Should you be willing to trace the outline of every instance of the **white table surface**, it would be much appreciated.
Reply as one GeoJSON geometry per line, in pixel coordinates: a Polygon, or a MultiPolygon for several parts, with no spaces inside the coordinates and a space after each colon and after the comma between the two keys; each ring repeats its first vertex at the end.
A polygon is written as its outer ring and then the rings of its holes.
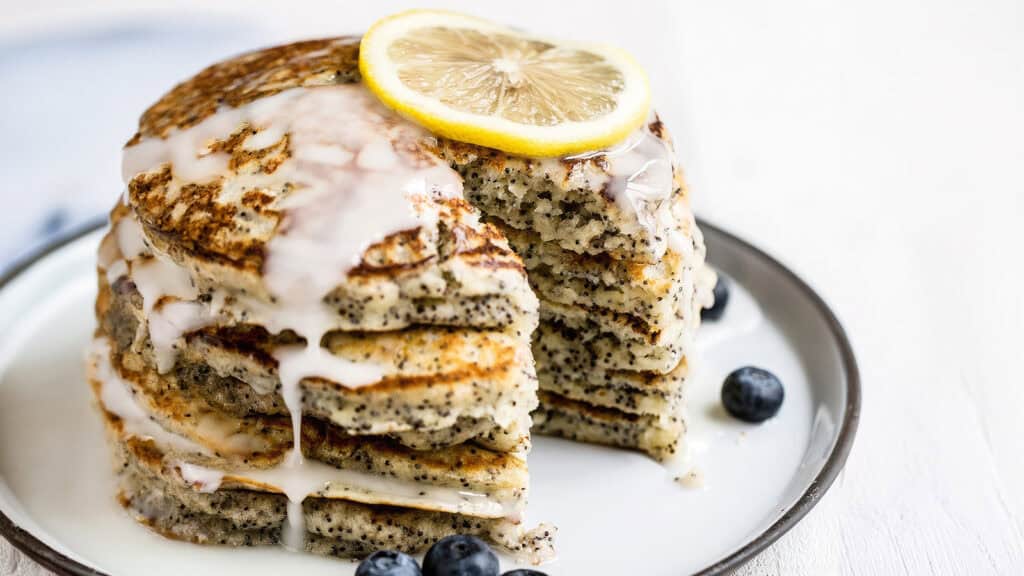
{"type": "MultiPolygon", "coordinates": [[[[740,234],[781,258],[824,294],[849,329],[862,369],[865,401],[859,433],[846,470],[821,503],[803,522],[743,570],[740,574],[1024,574],[1024,369],[1024,209],[1024,9],[1019,1],[811,1],[563,2],[518,0],[506,3],[431,2],[489,16],[541,32],[619,43],[634,52],[649,69],[659,108],[674,133],[701,216],[740,234]]],[[[120,22],[244,21],[258,45],[290,38],[357,31],[409,2],[323,2],[301,7],[237,0],[217,3],[215,17],[197,0],[173,4],[123,0],[107,5],[36,0],[0,4],[0,63],[13,46],[58,31],[103,29],[113,15],[120,22]]],[[[3,257],[10,258],[51,215],[50,228],[82,217],[108,203],[119,191],[116,142],[128,135],[139,109],[111,111],[112,136],[98,134],[88,153],[101,159],[86,176],[74,164],[50,165],[45,182],[63,173],[65,179],[42,190],[2,189],[6,216],[0,215],[3,257]],[[71,216],[51,219],[54,205],[71,216]]],[[[24,576],[46,573],[0,540],[0,574],[24,576]]],[[[97,69],[97,81],[126,84],[128,71],[97,69]]],[[[146,63],[151,72],[180,71],[160,56],[146,63]]],[[[14,145],[0,139],[0,151],[14,145]]]]}

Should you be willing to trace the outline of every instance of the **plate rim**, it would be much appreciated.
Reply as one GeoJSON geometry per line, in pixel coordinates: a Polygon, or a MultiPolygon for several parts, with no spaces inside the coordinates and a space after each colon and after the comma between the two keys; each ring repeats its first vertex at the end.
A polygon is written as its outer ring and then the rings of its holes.
{"type": "MultiPolygon", "coordinates": [[[[701,218],[697,218],[698,227],[723,237],[750,252],[792,282],[800,293],[807,298],[825,321],[829,332],[835,341],[839,350],[841,367],[846,377],[846,404],[836,441],[821,469],[798,499],[773,523],[754,538],[718,561],[692,574],[691,576],[719,576],[728,574],[750,561],[796,525],[824,496],[843,469],[853,445],[860,418],[861,400],[861,384],[859,368],[849,338],[839,319],[821,296],[803,279],[773,256],[742,238],[701,218]]],[[[111,576],[73,559],[49,546],[37,537],[19,526],[0,509],[0,534],[17,549],[44,567],[62,576],[111,576]]],[[[107,223],[107,217],[90,220],[59,236],[17,260],[0,275],[0,290],[41,260],[64,247],[99,229],[107,223]]]]}

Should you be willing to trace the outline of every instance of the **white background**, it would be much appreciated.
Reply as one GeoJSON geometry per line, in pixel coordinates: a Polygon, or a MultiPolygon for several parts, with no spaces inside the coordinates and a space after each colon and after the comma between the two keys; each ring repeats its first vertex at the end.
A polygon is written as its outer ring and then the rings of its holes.
{"type": "MultiPolygon", "coordinates": [[[[1024,292],[1024,6],[1018,1],[866,1],[566,2],[432,2],[430,6],[456,8],[553,35],[621,44],[648,67],[659,110],[673,131],[692,188],[698,214],[766,248],[806,278],[834,306],[850,333],[862,368],[865,401],[859,434],[845,472],[808,518],[742,572],[746,574],[1024,574],[1024,292]]],[[[0,64],[13,47],[53,33],[101,28],[111,22],[247,22],[260,45],[298,37],[358,32],[378,17],[412,4],[386,1],[263,4],[252,0],[217,3],[215,16],[203,2],[119,2],[110,5],[38,0],[0,4],[0,64]]],[[[156,86],[131,108],[104,111],[115,131],[97,133],[96,143],[49,141],[63,153],[51,154],[28,136],[0,128],[0,166],[5,174],[0,231],[5,258],[27,245],[53,205],[64,207],[71,222],[108,204],[119,191],[116,144],[129,136],[136,114],[163,89],[156,86]],[[45,159],[27,180],[17,153],[45,159]]],[[[169,75],[167,86],[189,71],[169,54],[151,53],[128,58],[134,69],[115,65],[82,72],[113,92],[130,91],[135,78],[169,75]]],[[[40,571],[0,541],[0,574],[35,575],[40,571]]],[[[9,80],[0,90],[4,112],[14,107],[9,80]]]]}

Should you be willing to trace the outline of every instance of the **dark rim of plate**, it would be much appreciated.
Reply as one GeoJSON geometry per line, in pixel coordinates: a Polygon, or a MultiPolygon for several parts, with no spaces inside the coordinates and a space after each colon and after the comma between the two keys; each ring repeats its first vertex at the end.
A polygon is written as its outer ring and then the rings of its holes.
{"type": "MultiPolygon", "coordinates": [[[[810,301],[825,320],[831,333],[837,344],[844,373],[847,381],[846,406],[838,436],[826,463],[804,492],[791,507],[784,511],[779,519],[755,538],[712,565],[697,572],[692,576],[714,576],[728,574],[747,562],[773,543],[794,526],[811,510],[824,495],[842,470],[852,447],[860,416],[861,392],[859,371],[852,348],[845,331],[833,312],[824,301],[807,283],[772,256],[733,234],[698,218],[699,227],[712,232],[738,245],[784,275],[810,301]]],[[[32,534],[17,525],[0,510],[0,534],[21,551],[44,567],[62,575],[79,576],[108,576],[53,549],[32,534]]],[[[106,220],[89,222],[57,239],[14,264],[0,278],[0,289],[44,257],[104,225],[106,220]]]]}

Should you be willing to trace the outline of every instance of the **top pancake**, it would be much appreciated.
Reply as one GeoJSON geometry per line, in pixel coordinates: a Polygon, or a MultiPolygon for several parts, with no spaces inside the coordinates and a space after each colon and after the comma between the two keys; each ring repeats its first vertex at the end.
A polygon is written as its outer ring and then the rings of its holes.
{"type": "MultiPolygon", "coordinates": [[[[191,270],[197,283],[228,287],[265,300],[273,300],[264,280],[270,243],[289,229],[288,215],[297,202],[316,192],[294,178],[330,165],[338,155],[350,153],[332,139],[307,148],[303,158],[294,132],[277,133],[273,126],[257,125],[229,114],[238,107],[264,105],[291,89],[313,91],[357,83],[357,37],[295,43],[245,54],[210,67],[174,88],[143,114],[138,130],[125,148],[126,199],[150,246],[191,270]],[[147,150],[199,129],[195,149],[188,158],[155,156],[147,150]],[[200,174],[185,164],[206,162],[214,157],[224,163],[212,172],[200,174]]],[[[436,286],[442,273],[475,295],[505,293],[527,313],[532,307],[521,262],[495,227],[481,223],[474,209],[457,193],[429,191],[405,195],[422,222],[400,229],[382,228],[384,238],[366,238],[366,250],[341,281],[339,301],[354,292],[365,298],[390,289],[398,278],[436,286]]],[[[417,141],[430,136],[386,110],[370,94],[357,94],[353,101],[367,108],[348,111],[355,118],[367,118],[371,138],[390,141],[397,156],[419,168],[446,170],[457,184],[458,176],[417,141]]],[[[357,172],[363,157],[350,160],[351,172],[357,172]]],[[[297,105],[287,100],[281,107],[286,111],[297,105]]],[[[336,137],[341,142],[352,135],[341,134],[336,137]]],[[[320,134],[306,134],[307,140],[320,134]]],[[[365,218],[376,219],[372,211],[365,218]]]]}
{"type": "MultiPolygon", "coordinates": [[[[266,243],[280,224],[282,213],[278,206],[280,190],[288,186],[288,182],[275,182],[278,186],[247,189],[233,197],[226,197],[235,180],[247,173],[272,174],[292,156],[286,135],[261,149],[251,150],[244,146],[245,140],[257,135],[257,128],[249,126],[230,126],[209,146],[209,150],[230,155],[229,170],[218,178],[205,182],[191,182],[177,175],[172,164],[164,164],[141,174],[125,174],[129,202],[147,231],[179,252],[244,271],[258,272],[263,264],[266,243]]],[[[127,142],[126,151],[148,139],[165,139],[175,132],[194,127],[226,108],[235,108],[292,88],[357,82],[357,39],[340,39],[302,42],[249,53],[211,66],[172,89],[142,115],[137,133],[127,142]]]]}
{"type": "Polygon", "coordinates": [[[626,140],[607,149],[565,158],[525,158],[461,142],[440,139],[437,150],[465,179],[467,199],[503,227],[532,232],[545,242],[550,242],[573,254],[602,255],[615,259],[650,263],[659,261],[672,245],[671,235],[675,232],[678,206],[688,209],[687,192],[681,169],[675,161],[672,143],[665,126],[653,113],[648,122],[626,140]]]}

